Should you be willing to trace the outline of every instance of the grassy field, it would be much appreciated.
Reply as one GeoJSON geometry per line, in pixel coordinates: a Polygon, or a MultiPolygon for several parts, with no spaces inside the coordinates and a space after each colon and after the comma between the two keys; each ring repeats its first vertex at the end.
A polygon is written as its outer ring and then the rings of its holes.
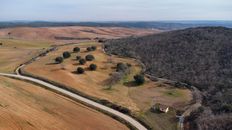
{"type": "Polygon", "coordinates": [[[2,43],[2,45],[0,47],[0,72],[10,72],[12,73],[15,69],[18,66],[31,58],[43,50],[43,48],[46,48],[50,46],[50,43],[48,42],[30,41],[21,40],[15,39],[0,39],[0,43],[2,43]]]}
{"type": "Polygon", "coordinates": [[[97,130],[127,130],[128,128],[119,122],[97,111],[82,105],[69,99],[59,95],[37,86],[17,80],[7,78],[3,77],[0,77],[0,116],[0,129],[14,130],[17,129],[41,129],[45,130],[58,129],[64,129],[87,130],[92,129],[97,130]]]}
{"type": "Polygon", "coordinates": [[[71,51],[75,47],[74,45],[70,46],[60,47],[57,51],[50,53],[46,56],[35,62],[27,66],[26,66],[25,70],[33,74],[64,84],[89,95],[96,97],[100,99],[105,99],[117,104],[124,106],[128,108],[134,112],[137,116],[142,118],[150,123],[155,129],[160,130],[168,130],[174,126],[176,126],[176,121],[172,119],[175,117],[175,112],[174,110],[166,114],[162,114],[150,113],[150,107],[156,103],[161,103],[172,107],[176,109],[180,109],[187,104],[192,98],[191,92],[186,89],[178,89],[168,85],[162,84],[158,82],[153,82],[147,79],[145,84],[141,86],[135,86],[131,83],[134,75],[140,73],[141,67],[138,62],[133,59],[127,58],[122,58],[115,56],[109,56],[103,53],[100,43],[83,43],[76,46],[81,48],[81,53],[72,53],[72,57],[67,59],[61,64],[54,64],[54,60],[57,56],[61,56],[64,51],[71,51]],[[118,62],[129,63],[132,65],[130,71],[131,73],[123,78],[120,82],[116,84],[110,89],[103,83],[109,78],[111,73],[116,72],[115,67],[118,62]],[[74,58],[78,55],[84,58],[87,54],[91,54],[95,56],[95,60],[87,63],[86,65],[79,65],[78,61],[74,58]],[[88,65],[92,63],[96,64],[99,68],[95,71],[88,71],[88,65]],[[75,74],[77,67],[82,67],[86,70],[85,74],[75,74]],[[99,48],[95,51],[87,52],[86,47],[90,46],[94,45],[99,48]],[[159,121],[161,117],[163,121],[159,121]],[[159,123],[163,122],[163,124],[159,123]]]}

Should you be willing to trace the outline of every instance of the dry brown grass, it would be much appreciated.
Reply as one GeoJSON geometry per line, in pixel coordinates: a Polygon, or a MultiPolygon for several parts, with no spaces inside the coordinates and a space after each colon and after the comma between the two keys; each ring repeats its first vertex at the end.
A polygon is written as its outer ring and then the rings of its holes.
{"type": "Polygon", "coordinates": [[[7,78],[3,77],[0,77],[0,129],[14,130],[17,129],[50,129],[58,129],[93,130],[117,130],[128,129],[127,127],[115,120],[97,111],[82,105],[69,99],[59,95],[37,86],[17,80],[7,78]]]}
{"type": "MultiPolygon", "coordinates": [[[[43,40],[47,41],[49,40],[54,41],[56,36],[57,37],[64,37],[83,38],[88,38],[93,39],[97,37],[102,38],[114,38],[125,37],[133,35],[144,35],[148,34],[162,32],[158,30],[134,29],[118,27],[86,27],[75,26],[71,27],[46,27],[42,28],[22,27],[6,29],[0,29],[0,37],[8,37],[8,33],[11,32],[11,37],[20,39],[33,40],[39,40],[39,41],[43,40]]],[[[75,42],[75,40],[66,40],[68,41],[62,40],[56,40],[58,43],[58,41],[67,42],[75,42]]]]}
{"type": "MultiPolygon", "coordinates": [[[[134,59],[126,58],[122,58],[115,56],[109,56],[103,53],[102,50],[101,45],[97,43],[85,43],[77,45],[81,48],[81,53],[73,53],[71,58],[67,59],[61,64],[53,64],[55,57],[59,56],[65,51],[71,51],[75,46],[68,46],[60,48],[56,51],[51,53],[47,56],[29,65],[25,69],[26,71],[39,76],[64,84],[89,95],[102,99],[106,99],[115,103],[129,108],[138,115],[147,119],[151,120],[151,116],[147,116],[146,114],[154,103],[161,103],[173,107],[177,109],[181,108],[189,103],[192,98],[191,91],[184,89],[178,89],[168,85],[161,84],[157,82],[153,82],[147,79],[145,84],[141,86],[131,86],[130,83],[133,79],[133,75],[140,73],[141,69],[140,65],[134,59]],[[118,62],[128,63],[132,64],[131,73],[123,78],[121,82],[115,85],[114,85],[112,89],[107,89],[107,86],[104,85],[104,81],[108,79],[110,74],[115,72],[115,67],[118,62]],[[79,65],[75,58],[78,54],[83,57],[88,54],[91,54],[95,56],[96,60],[87,63],[86,65],[79,65]],[[85,74],[74,74],[75,71],[78,66],[80,66],[86,69],[85,74]],[[97,71],[88,71],[88,65],[92,63],[97,64],[98,68],[97,71]],[[93,45],[99,46],[97,50],[92,52],[86,52],[86,47],[90,46],[93,45]],[[110,58],[113,62],[108,62],[110,58]]],[[[167,124],[171,124],[175,126],[175,121],[168,119],[175,117],[175,112],[170,112],[166,118],[165,117],[167,124]]],[[[156,125],[158,118],[152,118],[156,120],[151,125],[156,125]]],[[[164,128],[170,128],[169,126],[164,128]]]]}
{"type": "Polygon", "coordinates": [[[0,43],[4,44],[1,46],[0,47],[0,72],[11,72],[11,73],[21,64],[25,62],[37,54],[42,51],[43,48],[47,48],[49,46],[49,42],[39,42],[29,41],[14,39],[0,39],[0,43]]]}

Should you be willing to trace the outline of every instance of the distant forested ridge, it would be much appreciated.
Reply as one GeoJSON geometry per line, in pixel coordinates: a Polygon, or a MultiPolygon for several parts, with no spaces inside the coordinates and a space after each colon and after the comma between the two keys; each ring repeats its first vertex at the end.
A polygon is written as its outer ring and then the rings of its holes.
{"type": "Polygon", "coordinates": [[[228,27],[232,28],[232,21],[161,21],[141,22],[56,22],[36,21],[29,22],[23,21],[14,21],[12,22],[0,22],[0,28],[4,28],[21,27],[53,27],[72,26],[81,26],[100,27],[118,27],[137,28],[141,28],[150,29],[155,28],[153,29],[170,30],[182,29],[186,28],[204,26],[219,26],[228,27]]]}
{"type": "Polygon", "coordinates": [[[146,73],[150,74],[154,76],[183,82],[194,85],[204,93],[204,111],[198,112],[197,116],[190,120],[195,120],[195,126],[192,128],[205,129],[225,130],[232,128],[232,122],[231,118],[232,108],[232,29],[221,27],[200,27],[198,28],[192,28],[181,30],[173,31],[152,35],[140,37],[133,37],[114,40],[110,40],[105,43],[105,50],[110,53],[124,56],[135,57],[141,60],[147,68],[146,73]],[[216,124],[220,122],[224,124],[216,124]]]}

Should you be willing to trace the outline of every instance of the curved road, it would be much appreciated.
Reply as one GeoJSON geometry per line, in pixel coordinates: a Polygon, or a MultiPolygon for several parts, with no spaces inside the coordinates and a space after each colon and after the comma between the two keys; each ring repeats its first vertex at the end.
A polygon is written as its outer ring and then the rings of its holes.
{"type": "Polygon", "coordinates": [[[119,117],[125,120],[131,124],[132,125],[139,130],[147,130],[144,126],[137,121],[131,117],[127,115],[113,109],[105,106],[83,97],[71,92],[60,88],[56,86],[46,82],[34,78],[21,75],[20,76],[19,70],[20,68],[24,66],[25,65],[23,65],[16,69],[16,74],[12,74],[0,73],[1,76],[6,76],[8,77],[20,79],[33,82],[44,86],[48,88],[59,92],[63,94],[65,94],[73,98],[78,100],[95,107],[110,113],[119,117]]]}

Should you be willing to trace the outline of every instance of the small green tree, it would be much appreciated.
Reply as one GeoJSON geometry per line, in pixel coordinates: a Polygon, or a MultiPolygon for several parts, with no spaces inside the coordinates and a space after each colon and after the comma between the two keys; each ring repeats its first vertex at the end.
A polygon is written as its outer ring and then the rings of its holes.
{"type": "Polygon", "coordinates": [[[135,82],[137,85],[141,85],[145,83],[145,80],[144,75],[143,75],[137,74],[139,75],[135,75],[134,78],[135,82]]]}
{"type": "Polygon", "coordinates": [[[97,69],[97,65],[95,64],[90,64],[89,69],[93,71],[97,69]]]}
{"type": "Polygon", "coordinates": [[[86,61],[91,61],[95,59],[96,58],[92,55],[88,55],[85,57],[86,61]]]}
{"type": "Polygon", "coordinates": [[[116,69],[117,72],[125,72],[128,68],[126,64],[125,66],[125,64],[120,62],[120,63],[117,64],[116,69]]]}
{"type": "Polygon", "coordinates": [[[92,51],[92,48],[91,47],[87,47],[86,51],[87,50],[88,51],[92,51]]]}
{"type": "Polygon", "coordinates": [[[8,36],[10,40],[11,38],[11,32],[8,32],[8,36]]]}
{"type": "Polygon", "coordinates": [[[76,60],[80,60],[81,58],[81,56],[76,56],[76,60]]]}
{"type": "Polygon", "coordinates": [[[63,62],[63,58],[61,57],[56,57],[55,60],[55,62],[59,64],[63,62]]]}
{"type": "Polygon", "coordinates": [[[86,60],[84,59],[80,59],[79,62],[82,66],[83,65],[86,63],[86,60]]]}
{"type": "Polygon", "coordinates": [[[91,46],[92,51],[94,51],[98,48],[96,46],[91,46]]]}
{"type": "Polygon", "coordinates": [[[78,75],[79,74],[83,74],[85,71],[82,67],[78,67],[77,70],[78,75]]]}
{"type": "Polygon", "coordinates": [[[75,47],[74,49],[73,47],[73,52],[77,53],[80,52],[80,48],[79,47],[75,47]]]}
{"type": "Polygon", "coordinates": [[[125,64],[129,67],[133,66],[129,63],[125,64]]]}
{"type": "Polygon", "coordinates": [[[63,52],[63,58],[67,58],[71,57],[71,56],[70,52],[66,51],[67,52],[63,52]]]}

